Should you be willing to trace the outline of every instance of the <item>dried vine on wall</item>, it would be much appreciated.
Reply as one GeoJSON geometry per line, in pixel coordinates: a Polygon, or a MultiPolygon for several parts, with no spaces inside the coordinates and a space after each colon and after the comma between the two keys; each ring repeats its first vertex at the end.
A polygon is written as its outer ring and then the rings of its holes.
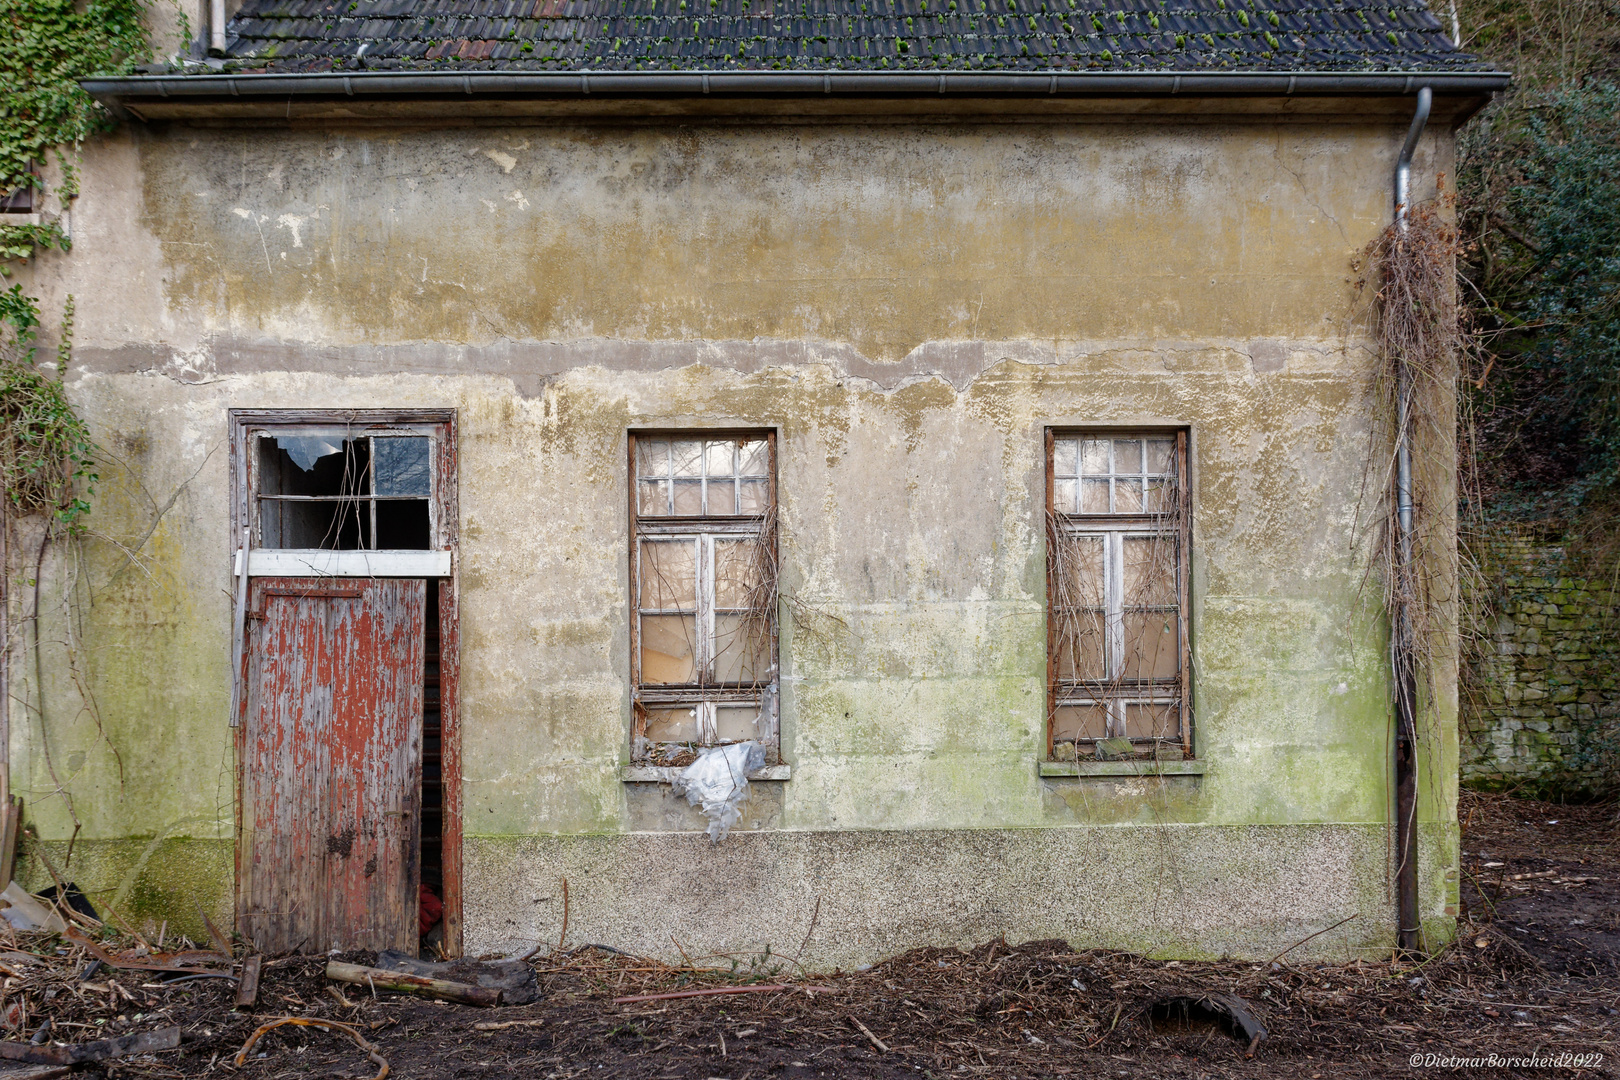
{"type": "MultiPolygon", "coordinates": [[[[1462,486],[1472,483],[1465,411],[1458,454],[1451,450],[1458,431],[1458,365],[1473,353],[1464,311],[1457,302],[1457,260],[1462,251],[1457,230],[1445,217],[1445,203],[1433,202],[1412,208],[1404,225],[1392,224],[1368,249],[1361,269],[1376,286],[1374,301],[1379,355],[1378,393],[1390,425],[1390,448],[1403,438],[1413,454],[1413,517],[1411,558],[1401,552],[1395,498],[1384,499],[1379,559],[1386,610],[1395,618],[1405,618],[1417,676],[1427,698],[1423,712],[1433,716],[1433,686],[1426,676],[1437,657],[1455,654],[1450,623],[1440,612],[1454,601],[1457,576],[1448,492],[1435,489],[1431,480],[1458,467],[1462,486]],[[1444,495],[1446,508],[1433,503],[1444,495]]],[[[1395,463],[1391,452],[1380,488],[1392,492],[1395,463]]]]}
{"type": "Polygon", "coordinates": [[[1391,634],[1390,657],[1396,716],[1390,743],[1394,802],[1392,862],[1398,922],[1397,952],[1416,955],[1426,950],[1418,875],[1419,767],[1426,761],[1426,788],[1438,799],[1446,788],[1445,753],[1418,754],[1422,744],[1438,747],[1446,664],[1457,659],[1455,626],[1456,588],[1461,572],[1452,507],[1459,467],[1465,487],[1470,481],[1469,462],[1466,411],[1458,412],[1459,364],[1473,353],[1464,311],[1457,304],[1459,239],[1448,213],[1449,197],[1402,214],[1364,253],[1362,286],[1374,281],[1375,334],[1379,359],[1377,386],[1387,456],[1369,455],[1369,488],[1381,492],[1380,549],[1371,569],[1380,572],[1391,634]]]}

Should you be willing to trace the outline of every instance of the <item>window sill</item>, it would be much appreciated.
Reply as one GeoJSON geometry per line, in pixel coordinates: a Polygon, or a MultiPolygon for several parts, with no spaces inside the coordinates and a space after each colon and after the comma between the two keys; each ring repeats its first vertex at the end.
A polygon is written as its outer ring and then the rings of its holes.
{"type": "MultiPolygon", "coordinates": [[[[629,765],[621,767],[621,781],[627,783],[670,783],[684,767],[650,766],[629,765]]],[[[791,766],[786,764],[762,767],[747,774],[747,779],[752,782],[767,781],[788,781],[791,777],[791,766]]]]}
{"type": "Polygon", "coordinates": [[[1206,773],[1206,763],[1199,760],[1123,760],[1119,761],[1043,761],[1039,763],[1039,774],[1042,778],[1134,776],[1200,776],[1206,773]]]}
{"type": "Polygon", "coordinates": [[[36,226],[41,224],[41,214],[29,212],[0,212],[0,226],[36,226]]]}

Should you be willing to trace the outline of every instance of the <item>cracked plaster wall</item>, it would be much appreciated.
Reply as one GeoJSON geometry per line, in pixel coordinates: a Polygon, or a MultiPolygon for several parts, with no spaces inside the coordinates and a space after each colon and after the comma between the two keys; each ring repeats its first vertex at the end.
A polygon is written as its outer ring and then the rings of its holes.
{"type": "MultiPolygon", "coordinates": [[[[459,417],[468,945],[552,932],[538,895],[569,875],[578,919],[656,952],[671,928],[693,947],[744,946],[765,912],[783,919],[781,862],[854,897],[961,885],[944,870],[917,879],[903,858],[966,870],[956,852],[980,845],[1002,867],[974,886],[995,916],[924,932],[880,905],[826,961],[848,963],[910,940],[1062,934],[1163,950],[1264,952],[1286,937],[1362,909],[1348,943],[1325,937],[1312,948],[1375,948],[1388,941],[1388,716],[1383,623],[1368,577],[1363,487],[1374,443],[1372,373],[1350,261],[1388,220],[1388,176],[1402,131],[1378,124],[810,126],[582,126],[438,130],[134,128],[87,148],[72,255],[42,255],[27,284],[51,304],[76,294],[78,334],[70,387],[109,452],[91,539],[47,572],[40,665],[17,664],[27,694],[43,679],[46,717],[14,707],[13,768],[43,837],[77,840],[94,890],[154,898],[139,915],[191,919],[150,876],[190,837],[207,903],[227,913],[234,766],[226,722],[229,610],[227,408],[456,407],[459,417]],[[783,586],[848,626],[821,636],[783,627],[783,750],[794,779],[757,787],[738,843],[710,852],[691,839],[701,821],[657,786],[622,784],[629,717],[624,433],[630,426],[760,425],[779,429],[783,586]],[[1203,777],[1108,781],[1038,778],[1044,719],[1042,432],[1048,423],[1188,424],[1192,436],[1195,726],[1203,777]],[[637,894],[661,934],[642,941],[609,884],[641,869],[685,863],[680,879],[637,894]],[[1160,881],[1207,896],[1211,915],[1185,937],[1164,933],[1160,881]],[[70,626],[56,600],[72,568],[82,614],[70,626]],[[96,703],[87,709],[64,659],[70,641],[96,703]],[[705,884],[691,867],[737,864],[743,877],[705,884]],[[1128,929],[1096,936],[1100,906],[1128,929]],[[1107,889],[1071,886],[1078,862],[1107,889]]],[[[1424,913],[1439,935],[1455,901],[1453,677],[1442,675],[1437,737],[1426,744],[1424,913]]],[[[1427,138],[1417,162],[1429,188],[1451,153],[1445,134],[1427,138]]]]}

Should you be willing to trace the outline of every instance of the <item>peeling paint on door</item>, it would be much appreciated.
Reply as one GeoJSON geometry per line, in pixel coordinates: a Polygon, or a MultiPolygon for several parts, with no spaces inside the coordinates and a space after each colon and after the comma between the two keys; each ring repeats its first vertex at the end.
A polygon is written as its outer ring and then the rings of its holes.
{"type": "Polygon", "coordinates": [[[241,732],[241,834],[239,843],[238,924],[243,936],[264,952],[415,948],[418,883],[425,585],[422,580],[276,578],[253,581],[247,665],[248,714],[241,732]]]}

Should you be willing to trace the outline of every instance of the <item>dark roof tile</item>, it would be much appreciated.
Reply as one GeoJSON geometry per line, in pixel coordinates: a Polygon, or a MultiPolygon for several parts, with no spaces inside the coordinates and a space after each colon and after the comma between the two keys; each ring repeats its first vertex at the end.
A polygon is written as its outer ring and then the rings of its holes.
{"type": "Polygon", "coordinates": [[[1453,47],[1421,0],[1393,0],[1374,7],[1368,0],[1073,0],[858,0],[351,0],[294,0],[246,0],[230,26],[231,57],[274,71],[325,70],[331,57],[344,57],[350,69],[454,68],[556,70],[831,68],[1118,69],[1188,71],[1246,68],[1291,71],[1482,70],[1488,66],[1453,47]]]}

